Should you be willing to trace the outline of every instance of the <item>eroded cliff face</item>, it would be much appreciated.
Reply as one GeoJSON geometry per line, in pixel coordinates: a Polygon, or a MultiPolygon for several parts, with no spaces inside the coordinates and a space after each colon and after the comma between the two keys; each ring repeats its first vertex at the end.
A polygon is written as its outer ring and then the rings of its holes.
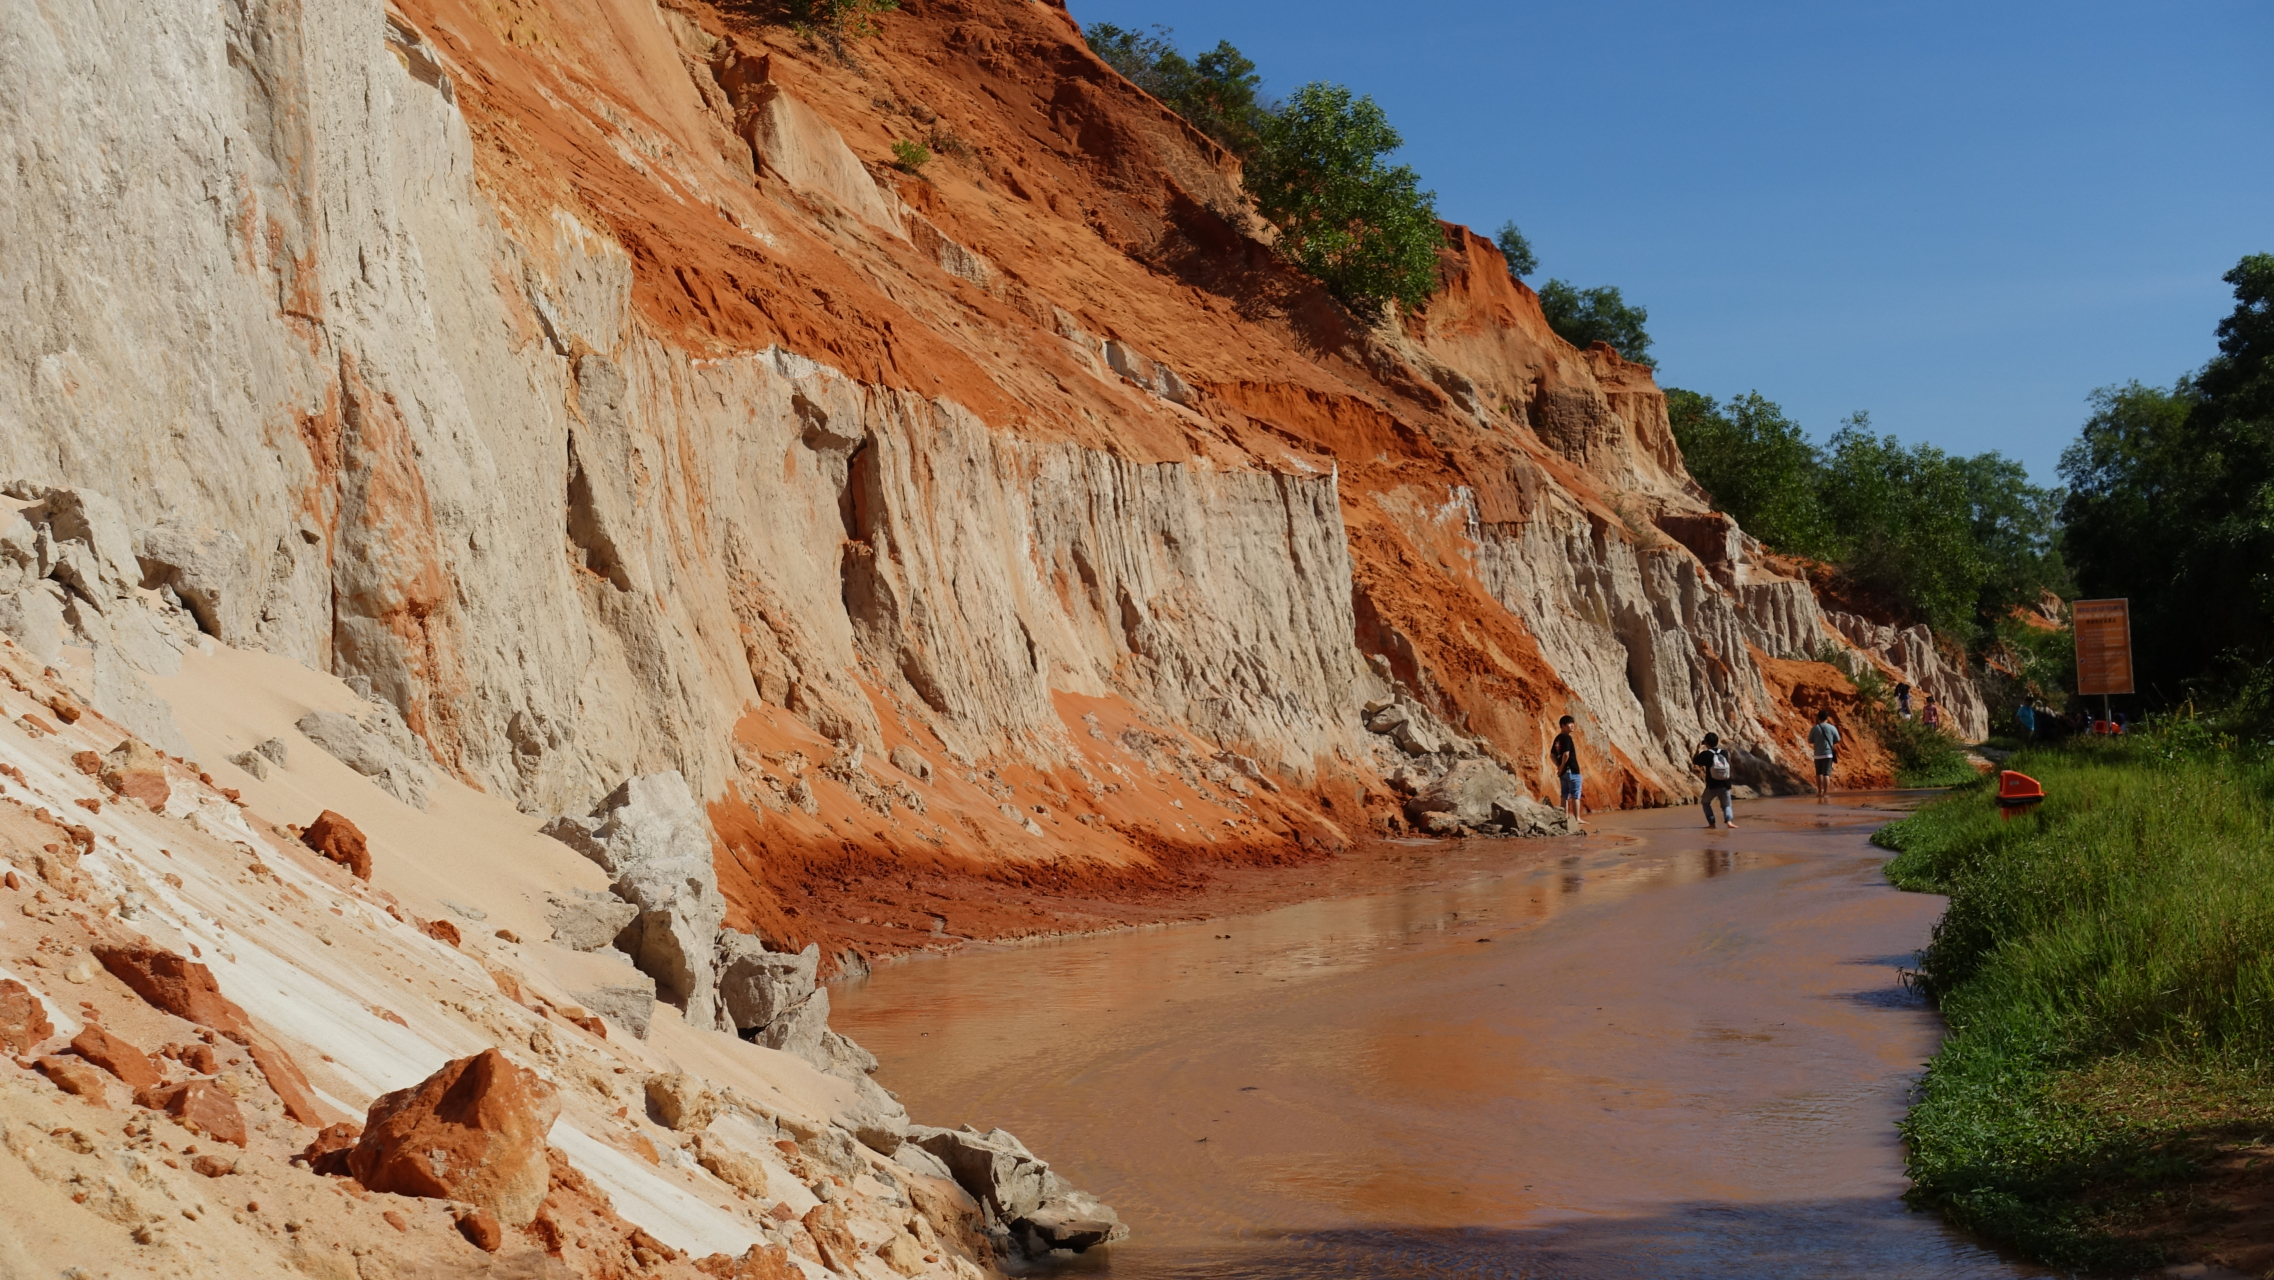
{"type": "MultiPolygon", "coordinates": [[[[1404,697],[1542,793],[1555,717],[1577,716],[1598,802],[1655,804],[1690,793],[1686,756],[1708,728],[1734,740],[1756,786],[1798,777],[1803,725],[1844,683],[1811,658],[1830,642],[1917,664],[1934,648],[1830,627],[1805,584],[1774,572],[1688,481],[1648,369],[1562,342],[1481,238],[1449,229],[1440,296],[1409,321],[1363,325],[1275,259],[1223,152],[1091,57],[1061,6],[912,0],[843,60],[728,2],[372,0],[58,2],[0,9],[1,191],[0,476],[115,497],[152,577],[223,643],[280,654],[369,687],[450,774],[539,814],[580,813],[628,777],[676,768],[711,805],[731,923],[792,945],[826,933],[872,950],[905,948],[927,912],[889,896],[864,920],[816,924],[811,901],[848,886],[958,873],[1150,884],[1206,859],[1291,857],[1407,823],[1366,705],[1404,697]],[[939,156],[917,177],[889,167],[894,139],[928,139],[939,156]]],[[[132,659],[116,636],[69,622],[70,590],[33,574],[7,606],[41,645],[64,633],[101,662],[132,659]]]]}

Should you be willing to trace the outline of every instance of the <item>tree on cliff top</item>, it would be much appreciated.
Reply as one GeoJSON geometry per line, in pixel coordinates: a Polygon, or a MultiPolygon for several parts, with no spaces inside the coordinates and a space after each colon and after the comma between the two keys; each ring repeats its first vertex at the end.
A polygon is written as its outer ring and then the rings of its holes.
{"type": "Polygon", "coordinates": [[[1306,84],[1280,104],[1265,104],[1255,64],[1227,41],[1190,60],[1176,50],[1170,29],[1156,25],[1150,34],[1101,22],[1085,29],[1085,41],[1102,60],[1244,160],[1246,185],[1262,215],[1280,229],[1283,254],[1353,307],[1419,306],[1436,288],[1436,255],[1442,239],[1431,192],[1422,191],[1413,169],[1385,161],[1403,142],[1376,102],[1337,85],[1306,84]]]}
{"type": "Polygon", "coordinates": [[[1581,349],[1596,341],[1606,341],[1626,360],[1655,368],[1655,361],[1647,354],[1652,342],[1645,328],[1649,313],[1639,304],[1628,305],[1615,285],[1581,289],[1561,279],[1551,279],[1539,291],[1540,306],[1553,331],[1581,349]]]}
{"type": "Polygon", "coordinates": [[[1411,308],[1423,304],[1437,285],[1437,252],[1444,238],[1434,209],[1434,193],[1420,190],[1416,172],[1408,166],[1387,164],[1384,158],[1402,146],[1402,139],[1370,96],[1356,96],[1343,86],[1316,82],[1300,87],[1264,119],[1259,146],[1245,173],[1261,214],[1282,231],[1281,252],[1347,303],[1364,307],[1396,303],[1411,308]]]}
{"type": "Polygon", "coordinates": [[[1539,265],[1536,255],[1529,241],[1512,221],[1505,221],[1495,235],[1494,242],[1503,255],[1510,275],[1519,280],[1538,271],[1539,265]]]}
{"type": "Polygon", "coordinates": [[[1189,60],[1174,46],[1171,29],[1156,24],[1151,35],[1107,23],[1096,23],[1084,30],[1085,39],[1093,52],[1131,81],[1243,159],[1253,154],[1267,109],[1259,98],[1261,79],[1254,64],[1227,40],[1189,60]]]}

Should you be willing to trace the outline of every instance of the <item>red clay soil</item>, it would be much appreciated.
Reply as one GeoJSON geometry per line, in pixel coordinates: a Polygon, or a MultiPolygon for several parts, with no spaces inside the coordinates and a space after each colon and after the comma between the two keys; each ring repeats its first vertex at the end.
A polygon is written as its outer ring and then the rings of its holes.
{"type": "Polygon", "coordinates": [[[793,949],[818,941],[832,961],[848,946],[866,957],[951,947],[966,939],[997,940],[1204,914],[1225,885],[1254,870],[1315,865],[1402,827],[1391,795],[1350,775],[1327,774],[1302,791],[1283,781],[1252,779],[1217,763],[1198,739],[1145,722],[1119,700],[1059,694],[1073,759],[1059,769],[957,765],[933,742],[909,742],[893,716],[884,717],[890,746],[910,746],[932,763],[929,784],[872,755],[863,763],[870,775],[921,799],[921,813],[900,799],[867,800],[823,769],[833,746],[787,711],[760,707],[737,728],[745,770],[728,797],[709,806],[721,843],[715,860],[729,908],[727,924],[793,949]],[[802,777],[818,810],[808,815],[765,780],[788,784],[802,777]]]}

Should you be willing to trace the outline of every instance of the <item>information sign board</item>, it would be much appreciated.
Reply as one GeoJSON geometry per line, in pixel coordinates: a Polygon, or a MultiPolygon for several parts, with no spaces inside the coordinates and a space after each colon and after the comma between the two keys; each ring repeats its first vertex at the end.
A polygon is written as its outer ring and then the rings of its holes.
{"type": "Polygon", "coordinates": [[[2072,621],[2075,644],[2079,695],[2129,694],[2135,692],[2127,599],[2076,600],[2072,606],[2072,621]]]}

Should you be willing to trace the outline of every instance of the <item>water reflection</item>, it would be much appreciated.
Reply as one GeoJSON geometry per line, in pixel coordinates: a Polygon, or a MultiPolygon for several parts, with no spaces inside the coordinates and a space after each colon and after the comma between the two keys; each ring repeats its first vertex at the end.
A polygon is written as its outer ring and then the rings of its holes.
{"type": "Polygon", "coordinates": [[[1121,1276],[2024,1275],[1900,1206],[1900,1155],[1892,1125],[1938,1032],[1931,1014],[1900,986],[1898,970],[1927,935],[1939,901],[1887,889],[1865,835],[1881,816],[1831,810],[1828,828],[1769,822],[1717,837],[1655,814],[1614,816],[1613,832],[1548,865],[1228,920],[894,966],[834,993],[837,1024],[884,1060],[879,1078],[926,1122],[1002,1124],[1125,1214],[1136,1238],[1080,1266],[1121,1276]],[[1822,1265],[1854,1254],[1863,1270],[1822,1265]]]}

